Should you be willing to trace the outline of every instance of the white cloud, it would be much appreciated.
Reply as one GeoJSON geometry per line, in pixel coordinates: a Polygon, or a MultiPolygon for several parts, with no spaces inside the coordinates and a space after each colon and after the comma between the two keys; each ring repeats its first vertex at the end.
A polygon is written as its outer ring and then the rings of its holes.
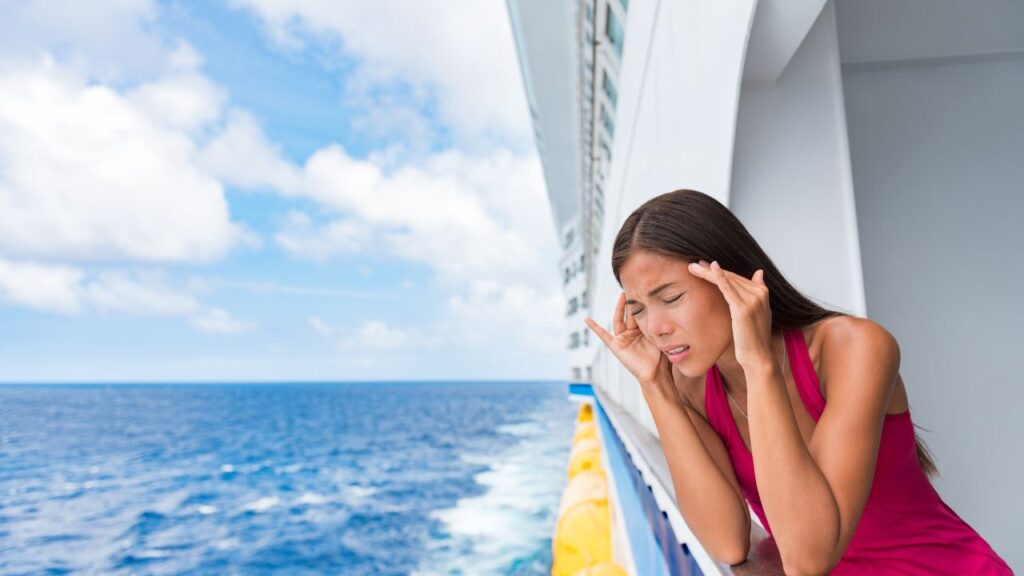
{"type": "Polygon", "coordinates": [[[168,286],[162,275],[156,272],[143,273],[131,276],[122,272],[103,273],[82,286],[82,297],[98,311],[151,316],[180,316],[194,313],[201,307],[194,297],[168,286]]]}
{"type": "Polygon", "coordinates": [[[306,246],[312,258],[329,253],[325,246],[336,246],[339,251],[358,248],[357,239],[367,238],[376,253],[393,255],[430,265],[455,284],[482,277],[511,282],[530,282],[550,285],[557,262],[553,226],[536,157],[521,157],[502,150],[480,158],[449,151],[432,156],[421,166],[407,165],[389,174],[374,162],[352,159],[339,146],[330,146],[315,153],[306,164],[305,193],[340,216],[330,225],[314,229],[308,218],[293,217],[278,238],[280,245],[297,254],[306,246]],[[280,239],[297,237],[300,230],[306,243],[292,242],[284,246],[280,239]],[[347,223],[344,235],[336,229],[343,222],[347,223]]]}
{"type": "Polygon", "coordinates": [[[12,304],[25,306],[40,310],[64,313],[77,313],[80,307],[80,283],[84,275],[82,271],[76,268],[65,266],[49,266],[30,263],[11,262],[0,259],[0,300],[12,304]]]}
{"type": "Polygon", "coordinates": [[[370,228],[364,224],[350,219],[333,221],[319,228],[314,226],[309,216],[301,211],[290,211],[285,218],[285,222],[281,230],[275,234],[275,240],[281,248],[295,256],[320,261],[325,261],[334,255],[355,253],[369,245],[370,228]]]}
{"type": "Polygon", "coordinates": [[[302,181],[298,168],[282,159],[280,148],[269,143],[255,118],[243,110],[230,110],[226,127],[206,145],[201,153],[201,164],[210,172],[228,184],[249,190],[269,189],[288,195],[297,194],[302,181]]]}
{"type": "Polygon", "coordinates": [[[167,77],[141,86],[125,96],[106,86],[89,83],[85,78],[48,57],[32,63],[0,62],[0,193],[0,253],[11,256],[90,260],[122,260],[163,262],[212,261],[252,236],[232,221],[221,183],[196,165],[194,144],[189,133],[215,119],[223,98],[221,91],[194,72],[178,70],[167,77]]]}
{"type": "Polygon", "coordinates": [[[222,309],[203,305],[186,289],[170,286],[160,271],[143,271],[130,274],[120,271],[91,275],[77,267],[0,259],[0,302],[28,307],[47,312],[62,314],[77,314],[85,310],[136,316],[177,317],[188,319],[194,326],[204,331],[222,333],[239,333],[254,330],[256,325],[236,319],[222,309]]]}
{"type": "Polygon", "coordinates": [[[464,141],[472,141],[486,135],[530,141],[530,125],[505,4],[500,0],[456,0],[443,4],[397,0],[367,2],[356,0],[307,0],[300,2],[283,2],[279,0],[232,0],[233,5],[250,8],[263,19],[272,36],[286,46],[293,47],[312,42],[340,43],[345,52],[359,58],[361,65],[345,97],[358,99],[359,108],[374,118],[407,117],[409,108],[381,98],[382,94],[401,94],[415,106],[436,103],[442,123],[464,141]]]}
{"type": "Polygon", "coordinates": [[[356,252],[423,263],[436,271],[446,318],[434,326],[411,328],[374,320],[341,329],[310,316],[310,329],[346,348],[370,351],[353,359],[371,363],[372,354],[415,342],[418,348],[470,346],[495,350],[563,351],[563,304],[557,276],[557,247],[538,159],[501,149],[533,144],[504,2],[461,0],[441,8],[430,3],[236,0],[262,17],[274,37],[293,47],[338,45],[359,64],[345,79],[342,110],[354,112],[353,127],[389,146],[356,160],[337,144],[322,148],[301,165],[286,161],[279,146],[264,135],[256,118],[242,110],[226,110],[228,94],[199,71],[203,57],[184,42],[169,50],[153,28],[160,8],[147,0],[116,0],[78,8],[59,2],[20,3],[8,8],[0,29],[0,300],[64,314],[91,312],[182,318],[201,330],[232,334],[257,328],[199,300],[194,287],[173,285],[157,272],[94,273],[92,262],[169,263],[216,261],[238,245],[257,241],[231,218],[222,186],[274,191],[306,204],[287,213],[273,240],[293,256],[322,260],[356,252]],[[451,135],[458,150],[430,152],[451,135]]]}
{"type": "Polygon", "coordinates": [[[235,334],[253,331],[256,327],[255,324],[240,321],[234,318],[225,311],[219,308],[208,308],[193,316],[191,322],[197,327],[204,331],[208,332],[228,334],[235,334]]]}
{"type": "Polygon", "coordinates": [[[220,118],[227,96],[224,90],[197,71],[202,59],[188,44],[181,44],[172,54],[171,59],[174,63],[169,72],[154,81],[142,84],[130,91],[125,97],[138,111],[146,115],[153,124],[162,125],[169,130],[195,134],[220,118]]]}
{"type": "Polygon", "coordinates": [[[407,336],[406,332],[400,329],[388,326],[386,323],[378,321],[367,321],[360,325],[351,339],[351,344],[363,347],[379,349],[394,349],[402,346],[407,340],[407,336]]]}
{"type": "MultiPolygon", "coordinates": [[[[376,161],[352,159],[337,145],[318,150],[305,164],[301,192],[320,203],[334,217],[324,224],[316,225],[307,214],[292,211],[275,237],[279,246],[293,255],[321,260],[358,251],[420,263],[431,267],[446,298],[447,318],[433,332],[446,335],[451,346],[485,348],[496,342],[532,352],[559,350],[564,346],[564,305],[557,272],[558,247],[537,159],[500,151],[483,156],[470,156],[453,151],[435,154],[419,165],[406,165],[390,172],[376,161]]],[[[325,323],[312,326],[322,336],[326,331],[325,323]]]]}
{"type": "Polygon", "coordinates": [[[326,338],[332,338],[337,334],[337,330],[332,326],[329,325],[318,317],[312,315],[308,320],[310,327],[318,334],[326,338]]]}
{"type": "Polygon", "coordinates": [[[448,307],[452,317],[449,323],[456,332],[455,339],[471,347],[481,348],[500,343],[513,343],[518,351],[524,351],[529,354],[552,354],[564,350],[565,344],[564,302],[561,291],[523,284],[505,284],[492,281],[475,281],[465,292],[452,295],[448,300],[448,307]]]}
{"type": "Polygon", "coordinates": [[[152,0],[107,0],[99,2],[83,2],[59,0],[44,0],[4,2],[3,16],[0,20],[0,53],[10,59],[34,59],[42,53],[51,53],[77,70],[101,81],[122,81],[146,77],[168,64],[173,64],[159,37],[151,31],[159,10],[152,0]]]}
{"type": "Polygon", "coordinates": [[[309,327],[321,337],[333,341],[344,349],[362,354],[399,348],[409,342],[415,341],[417,349],[436,349],[440,343],[436,339],[419,333],[415,334],[408,330],[390,326],[386,322],[375,320],[367,320],[352,329],[331,325],[315,315],[308,318],[309,327]]]}
{"type": "Polygon", "coordinates": [[[149,0],[110,0],[93,4],[39,0],[6,5],[0,25],[0,301],[59,314],[88,312],[182,318],[207,331],[235,333],[256,327],[235,319],[223,310],[206,306],[194,296],[195,288],[172,286],[160,270],[94,270],[93,262],[142,263],[207,262],[221,258],[236,245],[259,243],[252,233],[231,220],[222,183],[199,164],[196,143],[222,120],[228,94],[199,71],[202,56],[184,41],[168,48],[155,28],[159,8],[149,0]]]}

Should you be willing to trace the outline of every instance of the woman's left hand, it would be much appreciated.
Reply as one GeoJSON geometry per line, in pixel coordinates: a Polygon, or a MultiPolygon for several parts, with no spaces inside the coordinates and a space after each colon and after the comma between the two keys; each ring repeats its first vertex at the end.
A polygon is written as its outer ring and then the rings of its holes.
{"type": "Polygon", "coordinates": [[[774,360],[771,339],[771,310],[769,304],[769,291],[763,279],[764,271],[759,268],[750,279],[724,269],[715,261],[709,265],[702,259],[699,263],[688,264],[691,274],[715,284],[723,294],[729,306],[732,323],[734,350],[737,361],[745,370],[758,369],[771,365],[774,360]]]}

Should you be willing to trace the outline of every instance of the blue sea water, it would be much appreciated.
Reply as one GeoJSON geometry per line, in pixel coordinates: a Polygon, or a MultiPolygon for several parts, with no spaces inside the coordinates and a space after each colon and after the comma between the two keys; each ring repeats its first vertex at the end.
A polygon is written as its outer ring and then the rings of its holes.
{"type": "Polygon", "coordinates": [[[575,413],[564,382],[377,382],[323,384],[57,385],[0,385],[0,574],[549,574],[550,546],[566,469],[575,413]]]}

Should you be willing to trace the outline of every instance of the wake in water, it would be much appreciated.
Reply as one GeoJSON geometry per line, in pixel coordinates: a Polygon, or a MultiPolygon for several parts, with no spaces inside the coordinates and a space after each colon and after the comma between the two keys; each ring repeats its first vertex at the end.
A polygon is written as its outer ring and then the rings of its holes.
{"type": "Polygon", "coordinates": [[[474,480],[485,490],[481,494],[460,499],[455,506],[431,514],[443,523],[444,529],[427,544],[429,560],[413,574],[420,576],[441,574],[548,575],[551,569],[551,544],[560,498],[566,482],[566,472],[576,407],[563,397],[549,399],[524,421],[499,427],[500,432],[509,436],[512,441],[508,447],[496,453],[468,453],[461,456],[466,462],[487,465],[489,469],[476,475],[474,480]]]}

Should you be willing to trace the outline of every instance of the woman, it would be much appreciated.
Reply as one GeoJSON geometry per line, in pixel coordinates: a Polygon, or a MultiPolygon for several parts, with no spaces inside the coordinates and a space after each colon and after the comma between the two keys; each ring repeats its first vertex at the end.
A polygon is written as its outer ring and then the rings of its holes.
{"type": "Polygon", "coordinates": [[[1013,574],[991,547],[941,500],[928,478],[936,469],[926,449],[915,437],[906,391],[899,374],[900,352],[895,338],[878,323],[820,307],[790,285],[736,217],[714,198],[693,190],[679,190],[650,199],[627,218],[616,237],[612,257],[613,272],[623,291],[616,306],[612,335],[588,317],[585,322],[638,380],[659,432],[682,516],[712,557],[732,565],[743,561],[749,552],[750,507],[776,541],[786,574],[1013,574]]]}

